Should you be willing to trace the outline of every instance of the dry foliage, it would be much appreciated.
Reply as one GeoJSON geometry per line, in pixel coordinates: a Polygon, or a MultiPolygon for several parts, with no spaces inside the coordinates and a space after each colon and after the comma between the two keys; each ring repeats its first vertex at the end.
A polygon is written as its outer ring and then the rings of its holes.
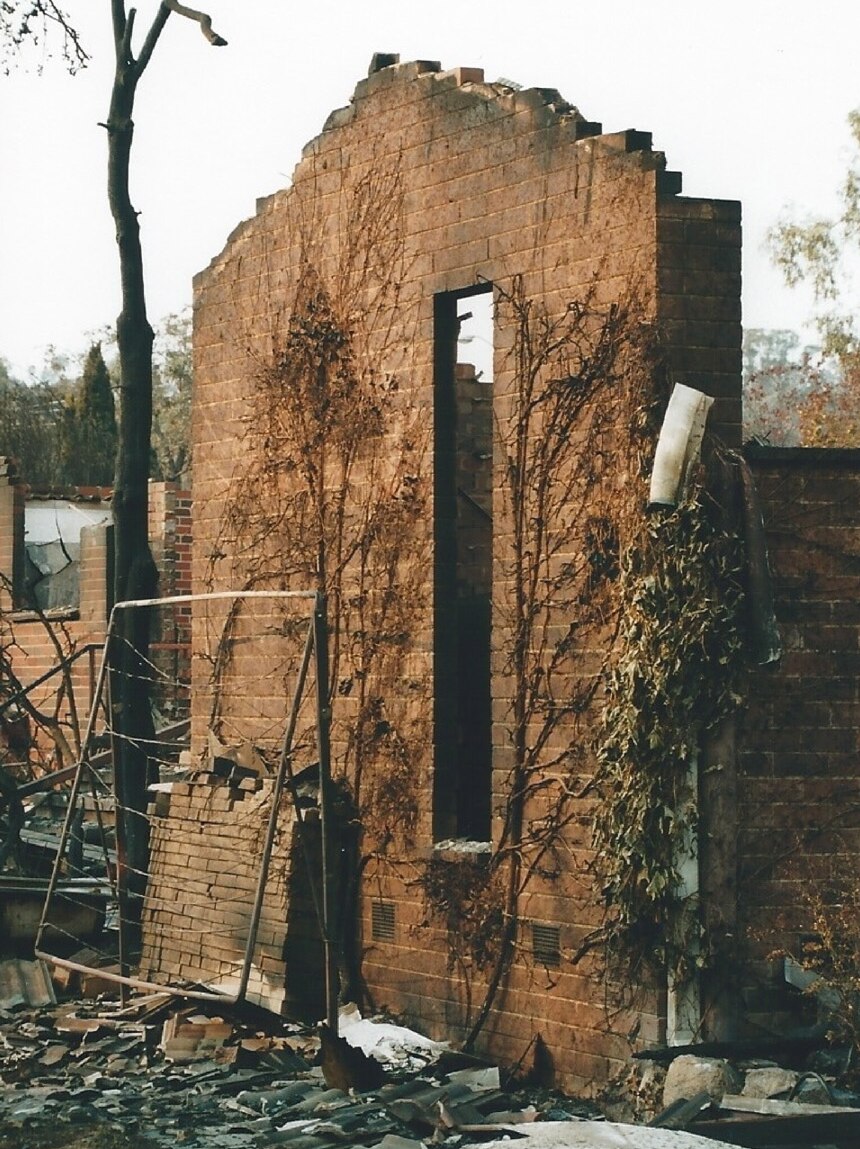
{"type": "Polygon", "coordinates": [[[600,795],[594,822],[595,872],[606,904],[606,921],[599,935],[616,963],[635,967],[643,961],[658,969],[668,965],[681,979],[692,972],[685,964],[693,952],[705,961],[695,906],[689,915],[679,901],[680,861],[696,841],[698,801],[690,786],[690,767],[707,732],[739,707],[739,675],[746,651],[739,625],[743,602],[741,549],[735,525],[705,488],[700,474],[676,508],[657,511],[643,521],[621,559],[620,597],[623,609],[619,641],[609,669],[597,754],[596,786],[600,795]]]}
{"type": "Polygon", "coordinates": [[[827,1039],[835,1045],[848,1048],[843,1075],[848,1085],[856,1088],[860,1075],[860,877],[850,859],[847,864],[842,858],[829,881],[807,877],[806,919],[796,951],[780,950],[771,954],[771,959],[789,958],[812,975],[805,993],[817,1003],[819,1018],[827,1021],[827,1039]]]}

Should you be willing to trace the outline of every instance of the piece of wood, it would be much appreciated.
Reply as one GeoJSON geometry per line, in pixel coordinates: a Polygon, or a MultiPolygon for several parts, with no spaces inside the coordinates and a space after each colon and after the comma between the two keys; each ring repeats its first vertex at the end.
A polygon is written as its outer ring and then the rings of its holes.
{"type": "Polygon", "coordinates": [[[700,1114],[703,1109],[711,1103],[711,1098],[709,1092],[703,1091],[698,1093],[689,1099],[683,1098],[678,1099],[647,1123],[647,1127],[681,1130],[688,1129],[690,1125],[700,1114]]]}
{"type": "MultiPolygon", "coordinates": [[[[119,986],[115,980],[109,979],[98,972],[79,974],[80,980],[80,996],[86,999],[93,999],[103,995],[119,996],[119,986]]],[[[112,965],[106,968],[108,972],[112,972],[118,975],[120,970],[118,965],[112,965]]]]}
{"type": "Polygon", "coordinates": [[[749,1149],[775,1149],[779,1147],[812,1147],[832,1143],[842,1149],[855,1149],[860,1142],[860,1114],[855,1111],[817,1115],[803,1114],[795,1116],[751,1116],[701,1120],[693,1124],[690,1131],[732,1145],[743,1146],[749,1149]]]}
{"type": "Polygon", "coordinates": [[[726,1095],[722,1098],[719,1107],[726,1110],[776,1116],[794,1116],[802,1114],[849,1113],[860,1113],[860,1108],[782,1100],[773,1098],[755,1098],[742,1095],[726,1095]]]}
{"type": "Polygon", "coordinates": [[[322,1023],[318,1029],[321,1045],[321,1065],[326,1084],[331,1088],[338,1088],[347,1093],[352,1089],[363,1092],[379,1088],[384,1082],[385,1076],[383,1068],[380,1062],[365,1054],[361,1049],[352,1046],[343,1038],[332,1032],[327,1023],[322,1023]]]}
{"type": "Polygon", "coordinates": [[[88,1033],[95,1032],[102,1028],[106,1024],[101,1018],[84,1018],[73,1015],[64,1015],[55,1022],[55,1027],[58,1032],[79,1033],[88,1033]]]}

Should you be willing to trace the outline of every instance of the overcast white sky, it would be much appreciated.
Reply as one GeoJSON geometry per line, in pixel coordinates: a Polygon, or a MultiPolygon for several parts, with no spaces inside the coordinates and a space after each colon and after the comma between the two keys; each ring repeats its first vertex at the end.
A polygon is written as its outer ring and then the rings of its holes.
{"type": "MultiPolygon", "coordinates": [[[[201,0],[230,46],[211,49],[195,24],[173,15],[138,91],[132,196],[141,216],[152,321],[191,302],[191,277],[220,250],[233,226],[254,212],[255,199],[286,185],[304,143],[317,134],[330,110],[347,102],[375,50],[400,52],[402,59],[439,59],[444,67],[482,66],[489,81],[503,76],[526,86],[553,87],[609,132],[631,127],[651,131],[670,168],[683,171],[685,194],[742,200],[745,226],[744,317],[746,326],[799,326],[808,310],[808,299],[784,288],[762,250],[764,234],[786,206],[814,214],[831,212],[849,151],[846,114],[860,102],[856,47],[860,42],[860,6],[851,0],[737,0],[565,0],[561,3],[525,3],[521,0],[308,0],[201,0]]],[[[87,333],[111,321],[118,309],[118,272],[105,191],[106,140],[98,122],[106,117],[112,67],[108,0],[65,0],[93,58],[88,70],[69,78],[57,61],[47,61],[40,77],[33,71],[39,55],[27,57],[31,69],[0,78],[0,353],[20,372],[41,361],[47,343],[75,352],[86,349],[87,333]]],[[[158,0],[138,0],[140,30],[152,17],[158,0]]]]}

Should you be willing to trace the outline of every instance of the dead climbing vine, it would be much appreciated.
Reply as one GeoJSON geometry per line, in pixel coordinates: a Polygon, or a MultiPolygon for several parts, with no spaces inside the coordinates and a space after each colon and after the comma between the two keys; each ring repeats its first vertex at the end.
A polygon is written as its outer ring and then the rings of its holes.
{"type": "MultiPolygon", "coordinates": [[[[348,783],[354,801],[358,858],[350,889],[344,893],[344,946],[351,946],[359,872],[370,856],[383,857],[393,841],[403,847],[413,839],[418,819],[418,780],[415,767],[429,739],[428,716],[409,703],[422,684],[409,678],[407,663],[414,634],[424,624],[419,595],[427,564],[425,457],[429,434],[410,397],[401,394],[396,364],[408,337],[412,311],[400,302],[400,285],[406,277],[399,168],[395,159],[377,164],[343,191],[336,251],[322,245],[313,192],[308,203],[296,202],[293,221],[299,240],[295,293],[274,320],[269,351],[254,358],[252,396],[241,447],[244,463],[229,492],[209,568],[209,586],[223,580],[246,589],[320,589],[328,599],[333,768],[337,778],[348,783]]],[[[213,669],[218,722],[232,665],[230,645],[244,607],[238,602],[219,641],[213,669]]],[[[345,971],[347,995],[356,971],[345,971]]]]}
{"type": "Polygon", "coordinates": [[[494,603],[494,626],[503,637],[503,677],[510,700],[506,721],[509,744],[501,753],[510,763],[503,790],[502,825],[491,868],[503,892],[498,950],[465,1043],[472,1046],[505,982],[516,951],[523,899],[539,882],[553,882],[564,869],[569,827],[579,818],[590,783],[584,736],[601,686],[606,649],[612,647],[619,623],[616,587],[620,552],[631,535],[637,515],[637,496],[662,378],[659,342],[635,298],[602,307],[591,294],[570,303],[562,316],[553,316],[527,296],[521,279],[515,278],[508,289],[496,287],[499,327],[513,330],[513,343],[497,399],[497,455],[501,460],[503,513],[493,530],[505,536],[497,584],[507,589],[494,603]]]}
{"type": "Polygon", "coordinates": [[[502,884],[485,859],[466,857],[455,862],[439,857],[429,860],[423,875],[422,884],[427,901],[436,917],[443,921],[448,935],[449,968],[458,967],[461,973],[471,966],[481,971],[489,970],[498,957],[503,922],[504,894],[502,884]]]}
{"type": "MultiPolygon", "coordinates": [[[[700,477],[688,496],[675,511],[646,516],[647,479],[667,387],[658,334],[633,300],[602,309],[591,299],[572,303],[562,317],[551,318],[525,294],[518,280],[499,294],[500,322],[514,326],[509,394],[499,394],[497,435],[503,470],[504,517],[495,526],[510,536],[499,563],[505,594],[493,605],[499,633],[507,637],[503,675],[511,694],[507,719],[509,768],[491,871],[503,891],[498,949],[493,964],[483,970],[487,987],[465,1042],[472,1045],[506,980],[517,949],[525,899],[571,869],[570,840],[589,802],[598,796],[593,835],[593,872],[606,918],[585,949],[597,942],[630,975],[647,955],[654,966],[669,963],[681,974],[682,928],[698,930],[698,916],[681,900],[678,864],[695,833],[695,797],[686,791],[690,763],[702,736],[737,706],[738,674],[743,654],[738,622],[742,598],[737,533],[700,477]]],[[[455,925],[461,936],[482,924],[483,908],[466,898],[455,925]]],[[[431,890],[450,923],[454,900],[431,890]]]]}

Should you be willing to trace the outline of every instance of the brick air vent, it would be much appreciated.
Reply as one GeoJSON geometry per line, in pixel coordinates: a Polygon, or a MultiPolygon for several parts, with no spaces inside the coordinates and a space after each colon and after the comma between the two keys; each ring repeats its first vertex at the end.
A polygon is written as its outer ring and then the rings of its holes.
{"type": "Polygon", "coordinates": [[[391,902],[378,901],[372,903],[372,938],[377,941],[393,941],[395,937],[395,905],[391,902]]]}
{"type": "Polygon", "coordinates": [[[532,923],[532,949],[534,960],[547,966],[556,967],[560,966],[560,931],[558,927],[536,923],[532,923]]]}

